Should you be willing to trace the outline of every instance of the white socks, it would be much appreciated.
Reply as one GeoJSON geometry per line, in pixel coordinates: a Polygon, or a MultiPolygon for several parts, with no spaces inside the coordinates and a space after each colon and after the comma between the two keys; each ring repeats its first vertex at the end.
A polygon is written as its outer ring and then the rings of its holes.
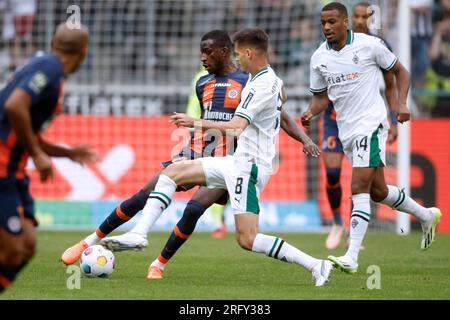
{"type": "Polygon", "coordinates": [[[311,271],[316,264],[321,261],[315,258],[314,258],[292,246],[283,240],[279,238],[258,233],[254,240],[252,250],[253,252],[264,253],[268,256],[273,258],[292,263],[296,263],[311,271]]]}
{"type": "Polygon", "coordinates": [[[169,177],[167,175],[161,174],[153,192],[151,192],[144,208],[142,211],[142,217],[133,229],[128,232],[137,233],[146,237],[149,231],[155,222],[161,215],[162,213],[170,204],[177,187],[176,183],[169,177]]]}
{"type": "Polygon", "coordinates": [[[351,215],[349,230],[350,233],[349,238],[349,247],[345,255],[352,259],[355,262],[357,262],[359,253],[370,219],[370,195],[367,193],[360,194],[352,195],[353,209],[351,215]]]}
{"type": "Polygon", "coordinates": [[[88,245],[89,246],[95,245],[97,243],[102,239],[96,234],[98,233],[94,232],[93,233],[86,237],[84,240],[88,245]]]}
{"type": "Polygon", "coordinates": [[[406,195],[404,191],[395,186],[388,185],[388,194],[386,198],[380,202],[387,205],[388,205],[397,210],[414,215],[420,221],[428,220],[431,216],[431,212],[426,208],[420,205],[410,197],[406,195]]]}
{"type": "Polygon", "coordinates": [[[158,258],[156,259],[152,262],[150,266],[152,267],[156,267],[160,269],[164,270],[164,269],[166,265],[166,263],[162,263],[158,258]]]}

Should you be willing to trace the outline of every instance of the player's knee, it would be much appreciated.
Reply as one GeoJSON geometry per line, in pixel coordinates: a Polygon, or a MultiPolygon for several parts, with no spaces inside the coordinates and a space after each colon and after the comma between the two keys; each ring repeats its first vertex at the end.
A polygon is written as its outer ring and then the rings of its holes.
{"type": "Polygon", "coordinates": [[[188,203],[183,213],[182,217],[177,225],[181,232],[187,234],[191,234],[194,230],[197,222],[201,216],[202,216],[206,209],[202,204],[194,200],[188,201],[188,203]]]}
{"type": "Polygon", "coordinates": [[[331,186],[335,186],[340,180],[340,175],[341,169],[339,168],[327,168],[326,170],[327,184],[331,186]]]}
{"type": "Polygon", "coordinates": [[[248,232],[244,233],[238,233],[237,231],[236,236],[236,238],[239,245],[243,249],[251,251],[253,247],[253,243],[256,235],[254,235],[248,232]]]}
{"type": "Polygon", "coordinates": [[[189,201],[183,213],[183,216],[189,219],[193,220],[197,220],[202,216],[206,209],[202,204],[194,200],[190,200],[192,201],[189,201]]]}
{"type": "Polygon", "coordinates": [[[371,199],[375,202],[380,202],[386,198],[388,194],[388,190],[387,187],[380,187],[372,185],[370,192],[371,199]]]}
{"type": "Polygon", "coordinates": [[[161,174],[165,175],[169,177],[173,180],[175,176],[180,169],[180,167],[178,163],[173,163],[171,164],[162,170],[161,174]]]}
{"type": "Polygon", "coordinates": [[[25,257],[25,252],[23,244],[23,241],[17,241],[15,244],[7,245],[4,248],[2,256],[2,265],[7,268],[16,268],[20,266],[23,262],[25,257]]]}
{"type": "Polygon", "coordinates": [[[24,261],[28,261],[32,259],[35,254],[36,250],[36,240],[34,237],[25,240],[23,254],[23,259],[24,261]]]}
{"type": "Polygon", "coordinates": [[[370,181],[369,179],[361,178],[359,179],[353,179],[351,184],[351,188],[352,194],[369,193],[370,189],[370,181]]]}
{"type": "Polygon", "coordinates": [[[23,257],[24,261],[28,261],[29,260],[34,256],[36,248],[36,240],[35,227],[33,223],[30,219],[25,219],[23,225],[24,229],[23,240],[23,257]]]}
{"type": "Polygon", "coordinates": [[[183,162],[185,161],[179,161],[181,162],[177,162],[173,163],[164,169],[161,173],[167,176],[173,180],[177,185],[178,186],[180,186],[183,178],[186,172],[186,171],[189,167],[188,165],[183,162]]]}

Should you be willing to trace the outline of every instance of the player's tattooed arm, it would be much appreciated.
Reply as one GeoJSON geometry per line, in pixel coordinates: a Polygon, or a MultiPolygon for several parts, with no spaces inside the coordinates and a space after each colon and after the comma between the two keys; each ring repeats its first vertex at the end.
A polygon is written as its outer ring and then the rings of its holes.
{"type": "Polygon", "coordinates": [[[281,127],[289,136],[303,144],[303,151],[306,155],[310,155],[317,158],[320,154],[320,149],[304,131],[286,111],[282,110],[281,113],[281,127]]]}
{"type": "Polygon", "coordinates": [[[5,108],[7,116],[12,128],[18,139],[30,155],[40,176],[40,181],[46,181],[48,178],[53,176],[53,171],[50,157],[46,154],[40,145],[37,138],[32,129],[30,110],[32,103],[32,99],[30,95],[22,89],[15,89],[5,103],[5,108]]]}
{"type": "Polygon", "coordinates": [[[328,96],[326,89],[325,91],[320,92],[313,95],[310,106],[306,112],[304,112],[301,118],[302,124],[304,127],[308,129],[310,125],[311,119],[325,110],[330,102],[328,96]]]}
{"type": "Polygon", "coordinates": [[[397,107],[397,93],[394,74],[390,73],[385,73],[383,74],[385,85],[385,94],[389,109],[389,117],[390,127],[388,139],[388,143],[391,144],[396,141],[398,135],[397,124],[397,116],[398,112],[397,107]]]}

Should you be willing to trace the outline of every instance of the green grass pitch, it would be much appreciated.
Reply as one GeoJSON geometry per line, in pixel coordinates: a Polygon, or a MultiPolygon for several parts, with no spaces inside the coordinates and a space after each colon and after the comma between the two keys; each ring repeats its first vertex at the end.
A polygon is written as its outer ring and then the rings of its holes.
{"type": "MultiPolygon", "coordinates": [[[[0,299],[158,299],[236,299],[373,299],[450,299],[450,234],[438,234],[432,247],[426,251],[420,251],[420,233],[414,233],[408,236],[399,236],[388,233],[369,233],[365,240],[366,249],[361,252],[358,273],[352,276],[335,270],[328,286],[316,288],[312,285],[310,273],[297,265],[274,260],[263,255],[245,251],[239,248],[232,233],[221,239],[213,239],[209,233],[195,233],[167,265],[163,280],[149,281],[145,277],[148,265],[159,253],[170,233],[150,233],[150,245],[145,252],[116,252],[116,269],[110,278],[105,279],[81,277],[81,289],[68,290],[66,283],[69,275],[59,258],[64,249],[85,236],[87,232],[38,232],[38,250],[34,259],[19,276],[15,283],[2,295],[0,299]],[[369,265],[377,265],[380,269],[381,289],[368,289],[367,282],[372,273],[367,273],[369,265]]],[[[289,243],[317,257],[325,257],[330,254],[341,255],[344,251],[343,247],[335,251],[328,251],[324,248],[325,234],[279,234],[289,243]]]]}

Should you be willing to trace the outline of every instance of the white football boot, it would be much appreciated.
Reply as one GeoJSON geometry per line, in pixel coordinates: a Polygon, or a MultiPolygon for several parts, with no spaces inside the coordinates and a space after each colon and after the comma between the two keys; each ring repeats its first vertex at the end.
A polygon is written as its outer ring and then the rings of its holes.
{"type": "Polygon", "coordinates": [[[322,286],[326,285],[329,281],[331,276],[331,272],[333,268],[333,264],[329,261],[325,260],[321,260],[320,262],[315,265],[311,271],[312,271],[312,276],[316,287],[322,286]]]}
{"type": "Polygon", "coordinates": [[[421,249],[424,250],[428,249],[434,241],[436,232],[435,233],[436,227],[440,221],[442,214],[440,210],[440,209],[432,207],[433,208],[429,208],[430,212],[432,213],[429,219],[425,221],[421,221],[421,225],[423,234],[422,233],[421,249]]]}
{"type": "Polygon", "coordinates": [[[121,235],[108,237],[103,238],[99,243],[112,251],[123,251],[130,250],[141,251],[145,249],[148,245],[148,241],[146,237],[141,234],[129,232],[121,235]]]}

